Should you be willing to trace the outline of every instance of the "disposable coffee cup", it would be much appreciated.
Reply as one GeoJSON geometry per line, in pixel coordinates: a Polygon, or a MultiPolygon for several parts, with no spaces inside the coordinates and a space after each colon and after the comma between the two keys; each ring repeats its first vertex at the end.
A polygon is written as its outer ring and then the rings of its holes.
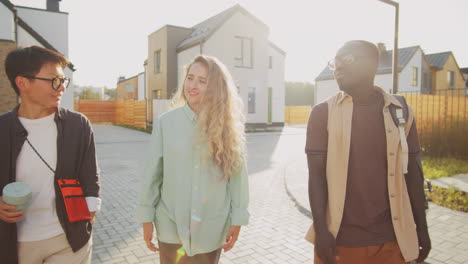
{"type": "Polygon", "coordinates": [[[19,211],[23,210],[28,206],[30,201],[32,197],[32,192],[31,187],[29,184],[21,182],[14,182],[6,185],[3,189],[3,201],[7,204],[16,206],[16,210],[9,210],[12,211],[19,211]]]}

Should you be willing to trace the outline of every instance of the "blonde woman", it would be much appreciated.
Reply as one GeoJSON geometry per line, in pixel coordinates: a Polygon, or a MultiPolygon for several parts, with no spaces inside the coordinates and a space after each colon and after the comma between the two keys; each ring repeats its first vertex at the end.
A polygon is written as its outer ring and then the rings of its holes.
{"type": "Polygon", "coordinates": [[[196,57],[187,67],[183,84],[174,98],[179,107],[162,115],[155,123],[150,146],[150,157],[145,167],[137,212],[137,220],[143,224],[144,239],[149,250],[160,252],[160,264],[182,263],[218,263],[222,248],[226,252],[232,248],[236,242],[242,225],[247,225],[249,218],[248,207],[248,179],[244,160],[245,156],[244,118],[242,112],[242,103],[232,79],[226,67],[217,58],[201,55],[196,57]],[[153,223],[156,228],[158,247],[153,242],[153,223]]]}

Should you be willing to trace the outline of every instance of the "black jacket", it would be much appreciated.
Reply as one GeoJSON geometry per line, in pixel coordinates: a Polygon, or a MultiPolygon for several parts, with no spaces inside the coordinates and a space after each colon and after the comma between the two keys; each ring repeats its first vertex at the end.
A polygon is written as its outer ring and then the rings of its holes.
{"type": "MultiPolygon", "coordinates": [[[[54,119],[57,126],[57,164],[54,183],[55,187],[57,215],[72,249],[75,253],[86,244],[91,236],[92,226],[89,221],[69,222],[61,193],[56,180],[62,178],[68,179],[72,178],[77,179],[81,182],[85,196],[99,197],[100,188],[93,132],[88,119],[80,113],[73,112],[63,108],[58,108],[54,119]]],[[[28,134],[17,117],[18,106],[12,111],[0,116],[0,196],[5,185],[16,180],[16,163],[18,156],[28,134]]],[[[17,230],[16,225],[0,221],[0,257],[1,263],[14,264],[18,262],[17,241],[17,230]]]]}

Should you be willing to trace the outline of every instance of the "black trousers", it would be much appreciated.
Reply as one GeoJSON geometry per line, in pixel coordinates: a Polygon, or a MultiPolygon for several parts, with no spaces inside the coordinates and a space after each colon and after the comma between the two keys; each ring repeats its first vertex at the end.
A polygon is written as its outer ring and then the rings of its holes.
{"type": "Polygon", "coordinates": [[[190,257],[186,255],[185,251],[183,250],[182,245],[178,244],[171,244],[158,241],[160,253],[160,263],[163,264],[218,264],[220,258],[221,252],[221,248],[211,252],[200,254],[195,255],[190,257]]]}

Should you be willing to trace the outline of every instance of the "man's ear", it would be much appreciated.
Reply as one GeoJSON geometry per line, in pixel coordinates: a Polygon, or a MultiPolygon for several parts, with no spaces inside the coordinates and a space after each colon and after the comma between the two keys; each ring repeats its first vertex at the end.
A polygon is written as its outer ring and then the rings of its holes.
{"type": "Polygon", "coordinates": [[[29,80],[25,77],[21,76],[17,76],[15,79],[15,83],[18,88],[18,89],[21,95],[22,94],[26,91],[29,86],[29,80]]]}

